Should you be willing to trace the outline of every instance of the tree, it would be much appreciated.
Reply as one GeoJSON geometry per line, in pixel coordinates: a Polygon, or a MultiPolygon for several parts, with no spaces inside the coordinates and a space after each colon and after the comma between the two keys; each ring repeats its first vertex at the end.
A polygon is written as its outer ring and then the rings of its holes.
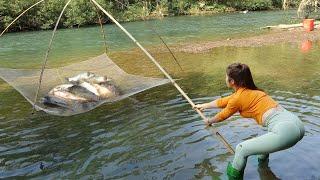
{"type": "Polygon", "coordinates": [[[172,15],[173,13],[173,4],[172,0],[168,0],[168,11],[169,15],[172,15]]]}
{"type": "Polygon", "coordinates": [[[5,5],[5,4],[4,0],[0,0],[0,30],[4,29],[4,11],[6,10],[5,5]]]}
{"type": "Polygon", "coordinates": [[[289,8],[289,2],[290,4],[289,0],[283,0],[283,3],[282,7],[285,11],[286,10],[289,8]]]}
{"type": "Polygon", "coordinates": [[[299,5],[299,7],[297,13],[298,17],[308,18],[311,14],[311,13],[316,12],[317,12],[319,7],[319,3],[318,0],[302,0],[299,5]]]}

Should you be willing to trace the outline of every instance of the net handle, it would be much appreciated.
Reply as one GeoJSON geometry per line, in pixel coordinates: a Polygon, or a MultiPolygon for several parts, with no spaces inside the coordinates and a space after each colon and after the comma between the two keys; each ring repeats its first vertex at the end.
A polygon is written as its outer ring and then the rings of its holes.
{"type": "Polygon", "coordinates": [[[34,113],[34,112],[36,108],[36,104],[38,97],[42,82],[43,78],[43,74],[47,64],[49,54],[51,50],[54,37],[58,27],[60,21],[65,10],[69,4],[72,0],[69,0],[65,5],[61,12],[57,21],[54,28],[51,39],[50,40],[49,45],[47,51],[45,55],[44,61],[42,66],[40,75],[39,79],[39,83],[38,87],[36,91],[35,99],[34,100],[32,113],[34,113]]]}
{"type": "MultiPolygon", "coordinates": [[[[195,106],[195,104],[193,102],[180,87],[172,78],[162,67],[146,49],[129,33],[116,19],[103,8],[94,0],[91,0],[94,4],[110,18],[126,35],[143,51],[149,58],[160,70],[171,82],[176,88],[195,110],[201,117],[204,120],[202,121],[206,121],[207,119],[203,113],[198,109],[194,108],[195,106]]],[[[230,153],[234,154],[235,152],[233,148],[219,132],[212,128],[213,133],[217,136],[220,141],[226,146],[230,153]]]]}

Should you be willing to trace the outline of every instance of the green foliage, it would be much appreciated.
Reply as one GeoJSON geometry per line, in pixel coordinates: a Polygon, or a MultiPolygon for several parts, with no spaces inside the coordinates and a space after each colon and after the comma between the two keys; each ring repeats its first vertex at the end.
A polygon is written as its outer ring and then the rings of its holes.
{"type": "Polygon", "coordinates": [[[272,6],[272,1],[270,0],[250,0],[252,1],[247,1],[247,9],[252,10],[266,10],[271,8],[272,6]]]}
{"type": "Polygon", "coordinates": [[[281,8],[282,6],[283,0],[272,0],[272,5],[275,7],[281,8]]]}
{"type": "MultiPolygon", "coordinates": [[[[120,21],[131,21],[169,15],[181,15],[198,14],[224,12],[235,10],[266,10],[275,7],[281,8],[282,4],[282,0],[97,0],[98,3],[120,21]]],[[[67,0],[46,0],[29,11],[16,22],[10,29],[10,31],[37,30],[42,29],[52,29],[54,26],[67,0]]],[[[73,0],[67,8],[66,11],[62,17],[59,27],[79,27],[85,25],[89,25],[98,23],[98,15],[97,10],[90,0],[73,0]]],[[[4,29],[8,24],[22,12],[40,0],[0,0],[0,31],[4,29]]],[[[110,22],[105,15],[101,15],[104,24],[110,22]]],[[[299,2],[295,0],[291,2],[299,2]]]]}
{"type": "Polygon", "coordinates": [[[132,5],[127,8],[127,9],[124,13],[118,14],[118,18],[122,21],[126,21],[124,22],[138,20],[144,17],[145,17],[143,7],[142,7],[138,5],[132,5]]]}
{"type": "Polygon", "coordinates": [[[259,10],[267,10],[272,8],[273,7],[273,3],[272,0],[230,0],[232,1],[227,1],[226,4],[237,9],[242,10],[250,10],[254,11],[259,10]]]}
{"type": "MultiPolygon", "coordinates": [[[[63,8],[66,1],[63,1],[63,3],[60,1],[52,0],[48,0],[46,1],[38,7],[40,7],[38,12],[37,14],[39,18],[39,22],[41,30],[42,29],[49,29],[54,27],[57,20],[60,14],[60,13],[63,8]]],[[[65,17],[62,17],[62,22],[64,21],[65,17]]]]}
{"type": "Polygon", "coordinates": [[[305,0],[302,0],[300,4],[297,13],[298,11],[298,16],[301,18],[306,18],[304,19],[311,18],[319,19],[320,5],[318,1],[316,0],[309,1],[305,0]]]}
{"type": "Polygon", "coordinates": [[[4,0],[0,0],[0,30],[3,29],[4,29],[4,20],[5,10],[6,12],[5,4],[4,0]]]}
{"type": "MultiPolygon", "coordinates": [[[[12,1],[8,0],[2,0],[1,3],[2,5],[0,6],[1,8],[1,26],[6,26],[16,17],[26,9],[34,3],[36,2],[35,0],[29,1],[13,1],[16,3],[12,3],[12,1]]],[[[15,29],[22,30],[28,29],[26,28],[28,27],[37,27],[36,18],[36,14],[38,10],[37,8],[33,8],[26,14],[17,21],[15,29]]]]}
{"type": "Polygon", "coordinates": [[[93,5],[90,1],[86,0],[76,0],[78,1],[73,1],[70,3],[70,7],[66,9],[65,18],[66,18],[64,22],[63,20],[63,25],[66,27],[80,26],[82,25],[89,24],[93,22],[98,19],[98,17],[95,9],[93,5]]]}

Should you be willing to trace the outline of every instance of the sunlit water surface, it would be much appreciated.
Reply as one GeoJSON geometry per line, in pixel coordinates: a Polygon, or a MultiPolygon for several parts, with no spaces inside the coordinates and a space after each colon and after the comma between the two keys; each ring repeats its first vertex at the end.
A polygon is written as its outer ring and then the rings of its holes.
{"type": "MultiPolygon", "coordinates": [[[[87,113],[70,117],[55,117],[39,112],[31,114],[32,107],[26,100],[7,84],[0,81],[0,178],[11,178],[26,177],[40,179],[52,178],[99,179],[206,179],[216,178],[226,179],[225,169],[228,161],[232,161],[233,156],[228,151],[211,133],[210,128],[206,129],[200,118],[172,85],[166,85],[149,90],[116,103],[104,105],[87,113]]],[[[305,137],[294,147],[271,155],[269,166],[258,168],[256,156],[250,157],[245,170],[245,179],[318,179],[320,175],[318,169],[320,161],[320,128],[320,53],[320,42],[313,42],[310,52],[300,51],[301,44],[281,44],[252,48],[219,47],[209,52],[196,54],[175,53],[184,71],[179,69],[168,53],[152,51],[152,53],[196,103],[203,103],[231,93],[224,83],[224,72],[227,65],[236,61],[247,63],[251,68],[257,85],[266,91],[284,107],[298,115],[305,124],[306,132],[305,137]]],[[[245,15],[232,14],[196,17],[180,17],[148,22],[162,28],[157,28],[169,44],[243,36],[264,32],[257,29],[261,26],[289,22],[293,13],[285,14],[281,12],[258,12],[245,15]]],[[[48,30],[47,32],[38,32],[10,34],[0,40],[0,67],[40,67],[50,34],[48,30]]],[[[49,66],[56,66],[88,58],[102,53],[102,42],[99,38],[99,30],[94,27],[74,30],[62,30],[58,32],[49,64],[49,66]]],[[[106,26],[110,55],[119,66],[129,73],[147,76],[164,77],[142,53],[138,52],[127,38],[113,26],[106,26]]],[[[266,129],[262,128],[249,119],[243,119],[238,114],[214,127],[224,136],[233,147],[244,140],[266,133],[266,129]]],[[[152,33],[143,22],[125,23],[125,27],[148,47],[160,45],[160,41],[152,33]]],[[[208,117],[218,112],[218,108],[204,112],[208,117]]]]}

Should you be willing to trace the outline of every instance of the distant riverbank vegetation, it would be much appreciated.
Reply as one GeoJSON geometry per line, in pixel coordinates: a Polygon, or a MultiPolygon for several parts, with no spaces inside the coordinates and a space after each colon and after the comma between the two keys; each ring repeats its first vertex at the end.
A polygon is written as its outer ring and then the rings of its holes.
{"type": "MultiPolygon", "coordinates": [[[[199,0],[117,0],[97,0],[97,2],[101,4],[101,6],[114,15],[115,18],[121,22],[125,22],[155,18],[160,18],[166,16],[193,15],[213,14],[216,13],[240,11],[253,11],[277,9],[283,8],[283,0],[199,0]]],[[[67,0],[45,0],[45,1],[31,9],[12,26],[9,31],[44,30],[53,28],[57,19],[67,0]]],[[[90,0],[73,0],[67,9],[61,20],[60,27],[67,28],[78,27],[87,25],[98,24],[98,15],[97,10],[90,0]]],[[[0,31],[4,29],[15,18],[22,12],[33,4],[40,0],[20,0],[16,1],[8,0],[0,0],[0,31]]],[[[292,0],[285,5],[290,8],[298,7],[300,1],[296,0],[292,0]]],[[[110,23],[107,17],[100,13],[103,23],[110,23]]]]}

